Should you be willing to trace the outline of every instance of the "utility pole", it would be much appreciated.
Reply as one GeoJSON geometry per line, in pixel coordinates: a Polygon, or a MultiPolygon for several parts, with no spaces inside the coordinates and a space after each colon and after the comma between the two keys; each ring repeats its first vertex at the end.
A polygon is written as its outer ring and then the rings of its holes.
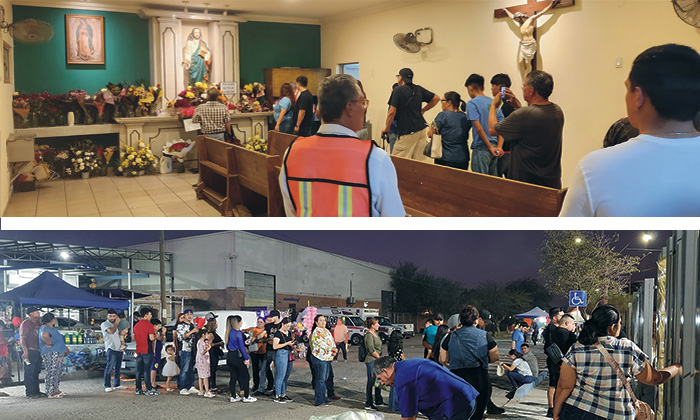
{"type": "Polygon", "coordinates": [[[159,244],[160,258],[160,306],[161,308],[160,313],[161,321],[164,325],[166,322],[166,291],[165,268],[165,262],[164,239],[164,232],[162,229],[160,232],[159,244]]]}

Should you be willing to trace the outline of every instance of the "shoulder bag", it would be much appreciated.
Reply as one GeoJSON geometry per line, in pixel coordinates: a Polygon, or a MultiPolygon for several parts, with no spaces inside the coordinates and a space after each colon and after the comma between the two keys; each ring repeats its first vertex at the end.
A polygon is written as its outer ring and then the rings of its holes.
{"type": "Polygon", "coordinates": [[[553,343],[551,344],[545,348],[545,352],[546,354],[549,358],[555,365],[559,364],[562,360],[563,359],[563,355],[561,350],[557,344],[553,343]]]}
{"type": "Polygon", "coordinates": [[[433,135],[431,139],[426,143],[423,153],[425,156],[434,159],[442,159],[442,145],[441,136],[438,131],[435,122],[431,123],[433,131],[433,135]]]}
{"type": "Polygon", "coordinates": [[[595,346],[615,371],[620,380],[622,381],[624,386],[632,400],[635,411],[635,420],[651,420],[655,418],[654,412],[648,404],[637,399],[632,390],[628,380],[616,361],[612,357],[599,341],[595,346]]]}

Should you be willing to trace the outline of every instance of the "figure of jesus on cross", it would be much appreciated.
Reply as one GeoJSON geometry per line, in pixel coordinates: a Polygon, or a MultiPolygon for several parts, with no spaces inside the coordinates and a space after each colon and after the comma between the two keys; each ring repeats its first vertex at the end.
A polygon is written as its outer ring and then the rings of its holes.
{"type": "Polygon", "coordinates": [[[538,48],[535,33],[537,26],[537,19],[559,4],[568,6],[573,4],[574,0],[555,0],[547,1],[527,0],[527,4],[496,10],[494,16],[498,18],[507,16],[514,20],[520,27],[520,31],[522,39],[520,43],[519,62],[522,66],[525,74],[529,74],[537,63],[532,63],[538,48]]]}

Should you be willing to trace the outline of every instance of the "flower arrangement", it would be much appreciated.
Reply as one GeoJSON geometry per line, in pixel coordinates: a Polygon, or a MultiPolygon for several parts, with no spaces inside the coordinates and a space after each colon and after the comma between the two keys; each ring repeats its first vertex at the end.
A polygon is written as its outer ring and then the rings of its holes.
{"type": "Polygon", "coordinates": [[[80,173],[89,173],[95,171],[99,165],[95,145],[91,140],[83,140],[85,141],[80,141],[70,148],[71,152],[71,167],[66,168],[66,172],[68,175],[80,173]]]}
{"type": "Polygon", "coordinates": [[[252,137],[249,141],[244,144],[245,148],[256,151],[256,152],[265,153],[267,152],[267,144],[266,140],[261,137],[262,136],[256,134],[256,135],[252,137]]]}
{"type": "Polygon", "coordinates": [[[16,92],[13,96],[12,108],[14,113],[22,119],[15,122],[15,128],[28,127],[29,125],[28,117],[30,112],[30,105],[28,101],[26,101],[24,96],[20,94],[16,92]]]}
{"type": "Polygon", "coordinates": [[[139,141],[137,147],[127,146],[121,154],[121,164],[117,170],[127,175],[137,176],[140,171],[146,171],[150,173],[154,172],[157,164],[157,159],[150,149],[150,145],[146,145],[143,141],[139,141]]]}
{"type": "Polygon", "coordinates": [[[180,108],[195,107],[204,102],[204,95],[209,87],[206,83],[202,82],[196,82],[194,86],[189,86],[178,94],[179,98],[174,105],[176,108],[180,108]]]}
{"type": "Polygon", "coordinates": [[[191,151],[195,144],[195,143],[190,140],[177,139],[171,142],[167,142],[163,147],[163,153],[177,158],[180,162],[184,161],[185,156],[191,151]]]}
{"type": "Polygon", "coordinates": [[[238,106],[238,110],[241,112],[260,112],[269,110],[265,95],[265,86],[260,83],[257,82],[244,85],[242,92],[240,94],[240,100],[238,106]]]}

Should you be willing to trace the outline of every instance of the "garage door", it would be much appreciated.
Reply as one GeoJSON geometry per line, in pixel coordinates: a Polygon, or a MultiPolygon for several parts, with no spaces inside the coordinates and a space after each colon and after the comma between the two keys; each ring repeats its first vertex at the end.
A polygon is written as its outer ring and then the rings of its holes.
{"type": "Polygon", "coordinates": [[[275,306],[275,276],[261,273],[244,271],[245,302],[245,307],[266,307],[271,308],[275,306]]]}

